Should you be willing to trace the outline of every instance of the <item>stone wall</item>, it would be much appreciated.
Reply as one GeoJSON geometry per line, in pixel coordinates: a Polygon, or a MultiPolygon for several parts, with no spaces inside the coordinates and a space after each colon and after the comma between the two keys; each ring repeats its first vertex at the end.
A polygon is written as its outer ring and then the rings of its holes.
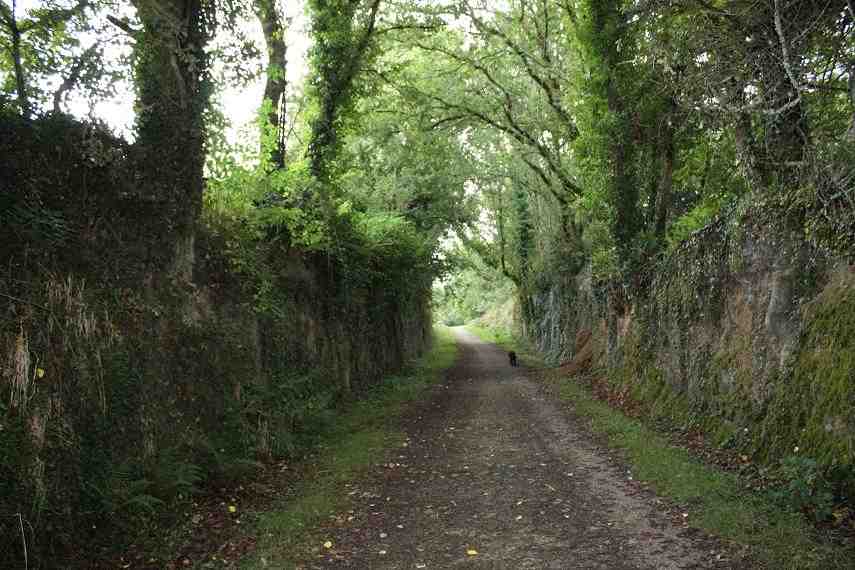
{"type": "Polygon", "coordinates": [[[524,329],[537,346],[556,363],[570,362],[582,347],[575,341],[590,332],[599,366],[614,387],[627,388],[651,413],[668,415],[684,423],[710,430],[720,443],[737,446],[764,459],[778,459],[794,453],[807,454],[826,466],[855,465],[855,357],[855,264],[825,254],[771,216],[741,211],[723,218],[697,233],[649,271],[648,285],[641,290],[592,282],[589,271],[557,282],[525,298],[524,329]]]}
{"type": "Polygon", "coordinates": [[[260,459],[294,456],[309,448],[319,428],[334,422],[337,409],[422,352],[430,341],[429,284],[410,283],[392,290],[381,258],[349,259],[356,268],[372,267],[354,277],[335,256],[293,248],[283,229],[268,228],[266,236],[247,230],[247,220],[207,221],[178,244],[154,240],[145,225],[123,143],[59,115],[32,124],[0,120],[0,360],[0,567],[22,567],[25,543],[31,567],[69,567],[81,544],[91,552],[111,544],[118,529],[142,528],[180,501],[188,501],[194,488],[248,477],[260,459]],[[156,248],[179,252],[170,267],[157,266],[156,248]],[[86,153],[93,147],[101,149],[95,158],[86,153]]]}

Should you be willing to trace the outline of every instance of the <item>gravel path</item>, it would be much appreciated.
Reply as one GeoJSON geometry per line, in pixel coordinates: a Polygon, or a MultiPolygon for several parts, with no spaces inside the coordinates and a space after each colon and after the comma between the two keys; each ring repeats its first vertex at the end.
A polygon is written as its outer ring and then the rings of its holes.
{"type": "Polygon", "coordinates": [[[506,353],[460,329],[455,330],[461,350],[454,366],[425,402],[409,411],[401,422],[409,441],[364,479],[350,486],[354,507],[325,529],[332,547],[319,549],[316,559],[306,560],[303,568],[407,569],[482,568],[509,569],[665,569],[742,567],[718,541],[688,527],[681,511],[673,509],[632,478],[630,473],[589,437],[567,405],[557,401],[527,377],[525,368],[510,368],[506,353]]]}

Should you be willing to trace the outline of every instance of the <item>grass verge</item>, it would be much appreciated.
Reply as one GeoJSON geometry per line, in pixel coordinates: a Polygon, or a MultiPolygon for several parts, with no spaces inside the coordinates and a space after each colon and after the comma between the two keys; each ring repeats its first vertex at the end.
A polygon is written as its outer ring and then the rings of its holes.
{"type": "MultiPolygon", "coordinates": [[[[572,402],[576,413],[588,420],[593,432],[607,437],[609,446],[623,451],[637,479],[647,482],[661,496],[668,497],[687,508],[691,525],[736,544],[747,546],[758,561],[770,568],[798,570],[855,568],[853,549],[830,544],[822,540],[800,512],[782,510],[780,504],[767,495],[747,490],[737,475],[725,472],[703,463],[683,448],[673,444],[666,436],[637,419],[631,418],[594,397],[589,385],[574,377],[565,377],[551,371],[545,375],[546,382],[555,388],[561,399],[572,402]]],[[[529,363],[543,364],[542,358],[530,345],[504,330],[468,324],[467,329],[483,340],[516,351],[529,363]]]]}
{"type": "Polygon", "coordinates": [[[801,513],[784,510],[768,496],[745,489],[736,475],[718,470],[699,461],[684,448],[674,445],[663,435],[594,398],[588,386],[573,378],[547,374],[546,381],[555,387],[562,399],[573,403],[575,412],[588,420],[593,431],[607,437],[610,447],[623,450],[633,469],[635,477],[650,484],[659,495],[668,497],[687,507],[691,525],[735,543],[748,546],[759,561],[775,569],[809,569],[852,568],[852,550],[831,545],[820,540],[814,528],[806,522],[801,513]]]}
{"type": "Polygon", "coordinates": [[[404,435],[396,431],[393,426],[406,404],[415,400],[453,363],[456,353],[456,345],[450,331],[443,326],[435,329],[433,348],[429,353],[400,375],[388,377],[364,398],[352,404],[344,414],[336,418],[335,425],[322,434],[316,457],[305,478],[292,493],[292,498],[263,512],[255,513],[256,526],[254,534],[258,539],[255,555],[241,564],[243,569],[278,568],[292,568],[299,559],[310,552],[312,544],[321,544],[315,538],[315,527],[336,513],[345,509],[348,500],[345,485],[373,463],[382,459],[386,450],[399,445],[404,441],[404,435]]]}

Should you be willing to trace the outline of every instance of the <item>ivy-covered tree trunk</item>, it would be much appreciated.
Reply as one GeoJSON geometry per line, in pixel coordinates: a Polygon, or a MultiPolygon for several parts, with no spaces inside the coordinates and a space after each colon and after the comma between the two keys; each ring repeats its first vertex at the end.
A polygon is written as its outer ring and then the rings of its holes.
{"type": "Polygon", "coordinates": [[[524,189],[515,186],[512,195],[512,200],[516,219],[517,233],[517,253],[519,260],[518,278],[516,279],[517,285],[523,285],[524,287],[529,285],[531,258],[533,242],[533,229],[529,203],[529,198],[524,189]]]}
{"type": "Polygon", "coordinates": [[[604,112],[598,127],[601,131],[599,139],[603,142],[606,193],[614,211],[612,230],[622,271],[630,273],[636,268],[638,260],[636,239],[642,227],[642,215],[638,206],[639,190],[634,171],[634,157],[635,151],[632,138],[631,123],[624,94],[620,90],[621,59],[620,46],[626,49],[625,24],[617,2],[613,0],[590,0],[588,4],[590,23],[588,50],[591,56],[591,66],[595,72],[594,88],[601,99],[604,112]]]}
{"type": "Polygon", "coordinates": [[[666,111],[660,121],[659,148],[661,155],[661,171],[656,194],[654,228],[655,236],[660,245],[664,242],[669,212],[672,200],[673,178],[676,154],[675,133],[676,128],[674,122],[676,121],[677,103],[673,96],[669,96],[666,102],[666,111]]]}
{"type": "Polygon", "coordinates": [[[193,229],[202,206],[204,150],[205,138],[203,115],[210,95],[205,48],[210,36],[202,0],[136,0],[135,4],[143,27],[137,40],[135,76],[137,92],[137,133],[136,152],[138,175],[143,199],[149,203],[148,216],[149,262],[159,267],[168,267],[187,278],[192,268],[193,229]]]}
{"type": "Polygon", "coordinates": [[[18,104],[22,117],[29,118],[32,112],[28,94],[26,78],[22,62],[21,44],[22,36],[22,31],[19,27],[15,10],[16,4],[13,2],[11,10],[5,3],[0,4],[0,21],[7,29],[10,39],[8,49],[9,55],[13,63],[18,104]]]}
{"type": "Polygon", "coordinates": [[[361,0],[314,0],[310,3],[315,43],[313,61],[317,73],[316,92],[320,109],[311,126],[311,136],[308,148],[309,168],[313,176],[322,183],[329,182],[331,164],[336,156],[339,143],[339,132],[343,117],[352,106],[354,91],[354,82],[359,71],[364,62],[374,34],[377,16],[381,0],[368,0],[366,7],[361,5],[361,0]],[[360,18],[363,26],[358,26],[360,18]]]}
{"type": "MultiPolygon", "coordinates": [[[[786,45],[787,49],[768,50],[760,57],[759,74],[767,108],[761,120],[764,124],[765,136],[765,151],[762,159],[766,162],[769,179],[765,188],[783,192],[798,183],[802,163],[809,140],[807,118],[799,87],[793,84],[801,79],[793,76],[798,61],[797,44],[791,43],[788,36],[791,29],[775,25],[776,15],[763,13],[760,36],[767,45],[786,45]]],[[[794,11],[788,17],[799,18],[794,11]]]]}
{"type": "Polygon", "coordinates": [[[276,0],[255,0],[254,7],[258,19],[261,25],[265,41],[268,58],[264,96],[265,103],[270,105],[267,117],[267,127],[273,139],[264,141],[261,150],[268,152],[271,165],[275,168],[284,168],[286,152],[286,134],[285,130],[286,104],[285,100],[287,87],[286,64],[287,45],[285,40],[286,26],[276,6],[276,0]]]}
{"type": "Polygon", "coordinates": [[[805,154],[810,145],[810,130],[804,94],[807,82],[811,79],[805,70],[805,54],[811,43],[811,28],[820,29],[833,23],[837,12],[829,5],[805,2],[782,3],[777,0],[773,3],[759,4],[744,16],[737,34],[747,46],[742,65],[748,65],[755,75],[748,75],[757,83],[747,85],[736,82],[734,101],[740,109],[735,126],[736,140],[744,168],[747,172],[751,188],[756,192],[783,192],[798,186],[805,173],[805,154]],[[745,112],[745,93],[750,87],[759,90],[763,105],[760,111],[745,112]],[[762,133],[754,141],[756,132],[762,133]]]}

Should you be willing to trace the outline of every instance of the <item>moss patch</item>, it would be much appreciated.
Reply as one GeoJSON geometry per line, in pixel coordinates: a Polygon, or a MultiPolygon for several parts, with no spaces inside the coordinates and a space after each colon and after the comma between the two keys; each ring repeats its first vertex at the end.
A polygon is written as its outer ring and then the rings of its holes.
{"type": "Polygon", "coordinates": [[[850,268],[837,273],[818,297],[805,308],[805,326],[792,374],[786,381],[778,383],[763,424],[766,443],[772,455],[783,456],[793,452],[796,446],[802,453],[816,458],[820,465],[828,467],[852,466],[855,462],[855,418],[851,415],[855,405],[855,275],[850,268]]]}

